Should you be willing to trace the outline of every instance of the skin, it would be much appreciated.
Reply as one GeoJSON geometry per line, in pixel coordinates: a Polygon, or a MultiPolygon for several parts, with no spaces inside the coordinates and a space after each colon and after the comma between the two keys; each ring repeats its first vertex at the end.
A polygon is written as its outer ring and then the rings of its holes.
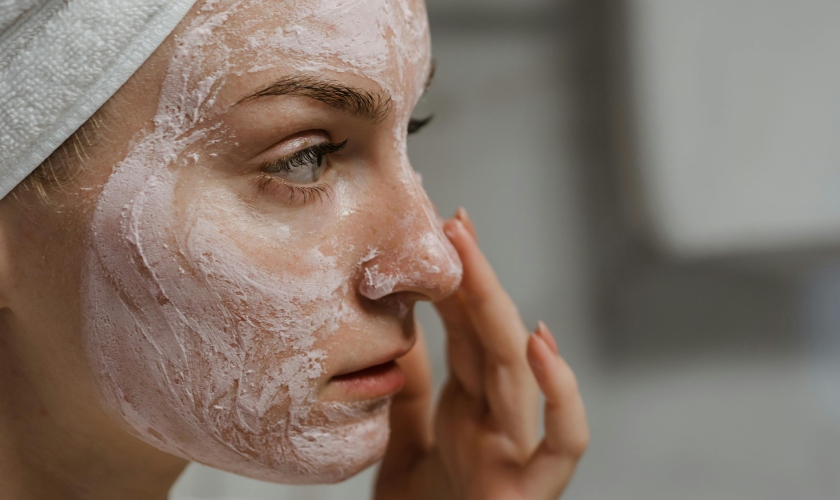
{"type": "MultiPolygon", "coordinates": [[[[272,474],[280,465],[266,452],[246,460],[235,454],[206,457],[183,443],[199,440],[202,431],[177,420],[161,423],[167,442],[182,443],[176,453],[155,441],[107,395],[114,393],[95,357],[102,336],[90,297],[92,258],[120,242],[117,227],[119,208],[109,190],[139,146],[161,125],[155,120],[179,39],[202,14],[200,2],[174,33],[99,112],[101,127],[79,174],[62,187],[50,189],[48,203],[26,190],[0,200],[0,479],[10,498],[163,498],[190,459],[201,458],[211,465],[271,480],[336,481],[349,476],[385,455],[375,492],[376,498],[556,498],[562,493],[588,443],[588,428],[574,376],[559,356],[552,336],[543,325],[530,335],[478,247],[474,227],[463,209],[441,227],[405,156],[405,132],[412,109],[422,93],[430,68],[427,27],[398,41],[409,49],[388,59],[383,68],[363,58],[330,61],[308,73],[390,101],[385,113],[373,120],[300,94],[244,99],[275,81],[297,74],[310,60],[290,50],[251,51],[242,34],[295,24],[294,10],[236,9],[213,35],[238,51],[233,65],[220,65],[207,45],[207,64],[191,73],[190,86],[222,68],[215,99],[200,109],[201,120],[188,131],[207,131],[166,166],[179,182],[172,205],[165,207],[174,222],[147,240],[165,249],[195,225],[195,214],[231,235],[242,263],[271,276],[308,280],[318,270],[300,258],[315,249],[331,259],[344,287],[333,297],[354,314],[337,318],[335,331],[312,331],[312,348],[324,352],[319,375],[307,383],[315,406],[324,403],[370,403],[372,399],[335,381],[334,376],[398,357],[406,385],[390,402],[391,440],[344,470],[327,463],[315,476],[287,470],[272,474]],[[331,194],[321,200],[292,198],[287,184],[257,190],[264,163],[315,144],[348,139],[345,149],[331,155],[321,182],[331,194]],[[447,329],[450,375],[440,401],[433,409],[429,370],[421,335],[409,311],[417,300],[434,301],[447,329]],[[546,396],[544,439],[537,441],[538,391],[546,396]],[[386,288],[371,285],[365,276],[379,274],[395,277],[386,288]],[[279,241],[264,236],[281,230],[295,237],[279,241]],[[215,200],[209,211],[204,203],[208,196],[215,200]]],[[[115,383],[148,387],[157,382],[142,369],[115,383]]],[[[266,370],[295,355],[290,351],[264,360],[266,370]]],[[[205,283],[197,267],[188,269],[184,283],[205,283]]],[[[294,405],[281,397],[271,414],[288,414],[294,405]]],[[[218,288],[222,308],[234,308],[225,288],[218,288]]],[[[276,332],[264,331],[256,346],[268,346],[276,332]]],[[[409,8],[424,18],[423,4],[414,1],[409,8]]],[[[195,357],[207,355],[199,341],[195,357]]],[[[189,370],[214,370],[202,364],[189,370]]],[[[270,310],[242,314],[271,315],[270,310]]],[[[315,423],[327,422],[313,412],[315,423]]]]}

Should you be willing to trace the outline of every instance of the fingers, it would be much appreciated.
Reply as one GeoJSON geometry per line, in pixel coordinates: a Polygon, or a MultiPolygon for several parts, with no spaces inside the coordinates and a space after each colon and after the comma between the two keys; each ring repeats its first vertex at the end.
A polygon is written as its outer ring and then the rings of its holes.
{"type": "Polygon", "coordinates": [[[559,349],[556,340],[547,327],[542,321],[539,321],[537,331],[540,335],[541,339],[545,341],[546,343],[555,354],[559,355],[559,349]]]}
{"type": "MultiPolygon", "coordinates": [[[[491,266],[477,245],[472,224],[463,209],[459,209],[457,217],[447,222],[444,229],[458,252],[463,264],[464,272],[457,303],[453,300],[439,308],[446,323],[452,324],[468,322],[469,328],[461,326],[460,330],[470,330],[478,342],[469,344],[456,338],[451,342],[455,348],[461,348],[465,362],[473,364],[476,358],[481,358],[483,364],[479,381],[492,416],[501,431],[508,435],[523,453],[523,459],[530,455],[536,442],[536,428],[538,404],[538,389],[528,368],[525,351],[527,332],[515,306],[499,282],[491,266]],[[477,351],[479,355],[468,353],[477,351]]],[[[459,366],[462,360],[454,357],[451,362],[453,366],[459,366]]],[[[463,373],[474,371],[463,369],[463,373]]],[[[474,393],[471,386],[469,393],[474,393]]]]}
{"type": "Polygon", "coordinates": [[[431,372],[422,331],[415,322],[416,341],[409,353],[396,361],[405,374],[405,384],[402,390],[393,397],[390,412],[390,421],[391,435],[382,468],[389,470],[381,477],[395,477],[391,470],[397,471],[408,470],[407,465],[428,450],[433,441],[430,406],[433,394],[431,372]]]}
{"type": "Polygon", "coordinates": [[[514,363],[524,360],[524,342],[528,334],[522,322],[517,309],[499,282],[492,268],[462,221],[457,218],[446,222],[444,229],[461,258],[464,269],[463,277],[459,292],[465,304],[465,310],[488,356],[503,364],[514,363]]]}
{"type": "Polygon", "coordinates": [[[451,374],[462,387],[464,392],[470,397],[476,399],[483,399],[484,395],[482,370],[484,362],[481,346],[470,320],[464,312],[464,308],[461,297],[456,293],[446,299],[435,304],[447,333],[447,359],[451,374]]]}
{"type": "Polygon", "coordinates": [[[463,207],[459,207],[456,211],[455,217],[462,222],[469,233],[476,242],[478,241],[477,234],[474,226],[472,221],[467,212],[463,207]]]}
{"type": "Polygon", "coordinates": [[[576,379],[572,371],[559,355],[553,336],[541,322],[537,330],[528,341],[528,360],[540,388],[546,397],[545,416],[545,436],[524,470],[523,483],[528,491],[528,498],[558,498],[570,480],[577,464],[588,446],[589,440],[589,431],[583,403],[579,393],[576,379]]]}

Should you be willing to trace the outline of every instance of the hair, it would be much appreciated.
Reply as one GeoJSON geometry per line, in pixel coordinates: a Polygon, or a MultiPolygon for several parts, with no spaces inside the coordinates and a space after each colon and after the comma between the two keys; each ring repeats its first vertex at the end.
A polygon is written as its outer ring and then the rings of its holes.
{"type": "Polygon", "coordinates": [[[41,164],[20,183],[11,194],[16,197],[25,192],[33,192],[43,203],[51,204],[51,194],[55,189],[60,189],[75,178],[86,166],[89,156],[89,150],[101,140],[101,131],[104,127],[100,109],[67,139],[41,164]]]}

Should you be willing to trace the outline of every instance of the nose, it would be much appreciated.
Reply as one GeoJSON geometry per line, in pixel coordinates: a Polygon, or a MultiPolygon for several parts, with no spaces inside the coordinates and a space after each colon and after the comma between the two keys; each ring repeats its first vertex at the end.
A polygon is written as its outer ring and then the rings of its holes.
{"type": "Polygon", "coordinates": [[[403,178],[398,189],[390,190],[394,195],[388,211],[389,215],[384,222],[390,226],[377,246],[371,249],[362,262],[363,274],[359,287],[359,293],[372,300],[378,300],[395,293],[408,292],[422,296],[420,300],[438,301],[453,293],[461,282],[462,266],[457,252],[443,232],[439,219],[416,174],[411,170],[407,179],[403,178]]]}

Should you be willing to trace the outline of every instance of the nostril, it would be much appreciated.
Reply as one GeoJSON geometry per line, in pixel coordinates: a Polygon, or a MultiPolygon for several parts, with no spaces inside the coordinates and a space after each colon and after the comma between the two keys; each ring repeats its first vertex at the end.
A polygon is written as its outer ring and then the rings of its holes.
{"type": "Polygon", "coordinates": [[[379,263],[365,268],[364,275],[360,288],[360,292],[364,296],[372,300],[377,300],[392,293],[401,280],[399,273],[387,273],[380,271],[379,263]]]}
{"type": "Polygon", "coordinates": [[[457,251],[438,225],[432,221],[420,217],[411,219],[400,225],[401,233],[395,233],[387,245],[371,250],[358,262],[359,268],[358,290],[359,294],[370,300],[379,301],[402,292],[408,292],[417,300],[439,301],[456,290],[461,281],[462,267],[457,251]]]}

